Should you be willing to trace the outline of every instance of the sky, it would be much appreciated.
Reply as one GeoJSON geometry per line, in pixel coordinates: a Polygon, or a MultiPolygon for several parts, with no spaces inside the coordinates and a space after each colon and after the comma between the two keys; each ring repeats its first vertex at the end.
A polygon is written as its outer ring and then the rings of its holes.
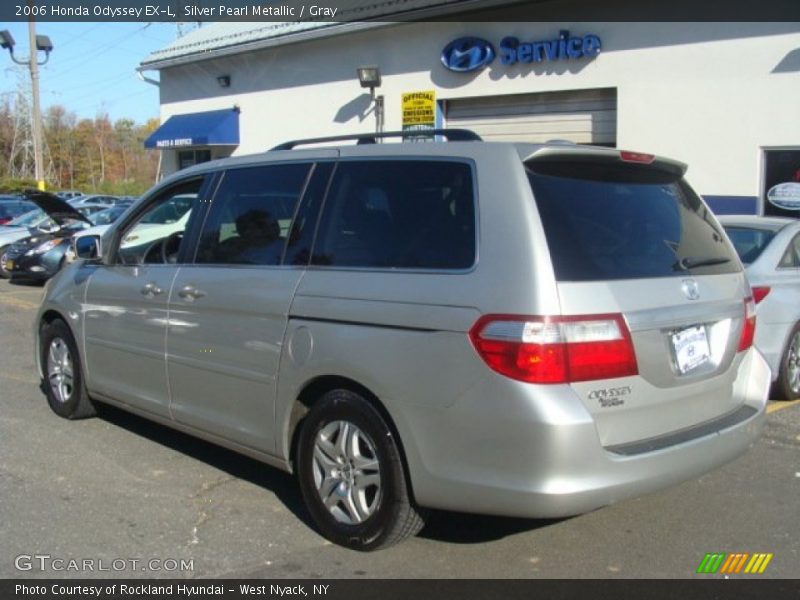
{"type": "MultiPolygon", "coordinates": [[[[178,27],[176,23],[138,23],[134,22],[92,23],[88,22],[74,23],[41,22],[36,24],[36,34],[48,36],[54,47],[47,64],[40,68],[40,97],[43,110],[54,104],[60,104],[80,118],[94,118],[98,113],[107,112],[112,121],[122,118],[129,118],[140,124],[159,115],[158,87],[138,79],[135,69],[148,54],[167,45],[177,37],[178,27]]],[[[30,77],[27,67],[14,65],[6,49],[0,52],[0,95],[15,94],[20,83],[30,87],[30,77]]],[[[29,56],[27,23],[7,23],[0,23],[0,30],[9,29],[16,42],[15,57],[26,60],[29,56]]],[[[148,77],[158,79],[158,72],[147,72],[148,77]]],[[[40,63],[45,53],[39,52],[40,63]]]]}

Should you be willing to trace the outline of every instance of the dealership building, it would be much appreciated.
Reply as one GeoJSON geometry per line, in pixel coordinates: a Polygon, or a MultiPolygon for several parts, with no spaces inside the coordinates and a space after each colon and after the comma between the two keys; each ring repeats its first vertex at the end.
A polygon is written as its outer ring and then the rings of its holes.
{"type": "Polygon", "coordinates": [[[784,186],[782,209],[766,199],[768,191],[783,183],[800,182],[800,23],[569,22],[552,20],[545,22],[487,22],[209,23],[145,58],[139,69],[145,79],[160,86],[161,126],[145,144],[161,150],[163,175],[217,157],[263,152],[286,140],[375,131],[381,112],[385,131],[438,126],[472,129],[488,141],[541,142],[559,140],[653,153],[678,159],[689,164],[687,179],[718,213],[756,213],[800,215],[792,206],[799,186],[784,186]],[[360,84],[357,68],[378,67],[381,84],[373,92],[360,84]]]}

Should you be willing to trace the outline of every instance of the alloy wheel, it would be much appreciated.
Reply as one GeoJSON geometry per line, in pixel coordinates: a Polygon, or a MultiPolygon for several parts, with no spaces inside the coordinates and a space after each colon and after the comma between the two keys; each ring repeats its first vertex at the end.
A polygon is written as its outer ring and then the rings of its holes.
{"type": "Polygon", "coordinates": [[[58,336],[51,341],[48,353],[47,364],[47,374],[51,389],[56,399],[61,403],[66,403],[71,399],[74,389],[73,361],[67,343],[58,336]]]}
{"type": "Polygon", "coordinates": [[[795,394],[800,393],[800,330],[793,335],[788,350],[787,359],[786,363],[787,379],[788,384],[791,390],[795,394]]]}
{"type": "Polygon", "coordinates": [[[380,504],[382,489],[380,467],[374,443],[364,432],[351,422],[340,420],[328,423],[317,433],[313,453],[313,475],[316,488],[322,503],[335,519],[339,522],[350,525],[360,524],[370,517],[380,504]]]}

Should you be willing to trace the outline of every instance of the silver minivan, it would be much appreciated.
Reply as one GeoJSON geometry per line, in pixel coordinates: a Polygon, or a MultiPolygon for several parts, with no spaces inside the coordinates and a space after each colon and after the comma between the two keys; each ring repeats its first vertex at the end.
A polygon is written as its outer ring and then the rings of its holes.
{"type": "Polygon", "coordinates": [[[178,172],[146,194],[103,236],[102,245],[85,238],[76,250],[82,258],[49,282],[36,322],[36,358],[50,407],[66,419],[91,416],[96,402],[109,403],[296,473],[308,510],[322,533],[334,542],[360,550],[381,549],[421,530],[427,508],[527,517],[558,517],[577,514],[697,476],[741,455],[760,435],[770,380],[770,369],[752,343],[756,313],[742,266],[716,218],[683,178],[685,164],[647,154],[559,143],[539,145],[483,142],[466,131],[440,132],[452,140],[433,143],[375,143],[374,136],[352,136],[359,144],[304,148],[290,142],[263,154],[206,163],[178,172]],[[156,239],[145,234],[149,215],[179,195],[193,199],[188,217],[156,239]]]}

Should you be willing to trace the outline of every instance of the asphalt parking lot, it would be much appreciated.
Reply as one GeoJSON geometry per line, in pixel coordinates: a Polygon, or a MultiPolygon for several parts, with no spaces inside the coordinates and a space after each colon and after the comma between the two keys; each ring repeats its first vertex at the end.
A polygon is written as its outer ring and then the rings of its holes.
{"type": "Polygon", "coordinates": [[[0,557],[0,577],[188,577],[575,578],[653,578],[722,577],[694,573],[707,552],[773,553],[765,573],[741,577],[800,578],[800,403],[771,402],[766,434],[749,453],[719,470],[664,491],[562,521],[536,521],[436,512],[420,536],[383,552],[363,554],[333,546],[313,530],[292,477],[259,463],[116,410],[105,409],[98,418],[71,423],[52,414],[39,390],[33,362],[31,322],[43,289],[0,280],[0,557]],[[79,572],[37,568],[42,560],[14,559],[35,554],[65,559],[104,561],[107,572],[79,572]],[[191,561],[191,570],[168,571],[180,560],[191,561]],[[31,571],[17,569],[32,563],[31,571]]]}

